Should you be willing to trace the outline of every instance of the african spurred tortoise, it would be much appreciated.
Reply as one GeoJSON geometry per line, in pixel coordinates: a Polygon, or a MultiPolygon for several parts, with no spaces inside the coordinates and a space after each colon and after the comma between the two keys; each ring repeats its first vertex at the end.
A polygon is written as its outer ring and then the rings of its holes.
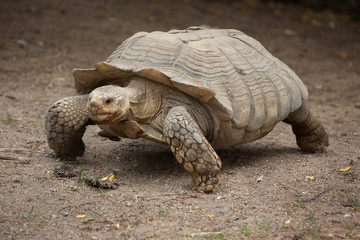
{"type": "Polygon", "coordinates": [[[168,32],[139,32],[123,42],[109,57],[106,61],[97,63],[95,69],[77,69],[73,71],[76,89],[79,95],[61,99],[51,105],[46,114],[46,129],[49,146],[55,151],[56,156],[65,159],[73,159],[83,155],[85,148],[82,137],[88,124],[96,124],[108,135],[135,139],[140,137],[168,144],[176,159],[192,175],[192,189],[205,192],[212,191],[218,182],[218,176],[222,164],[213,147],[225,147],[254,141],[268,134],[279,121],[283,121],[291,125],[299,147],[307,152],[322,151],[328,146],[328,137],[321,123],[313,117],[306,104],[308,93],[304,84],[290,68],[273,56],[256,40],[237,30],[192,27],[185,30],[172,30],[168,32]]]}

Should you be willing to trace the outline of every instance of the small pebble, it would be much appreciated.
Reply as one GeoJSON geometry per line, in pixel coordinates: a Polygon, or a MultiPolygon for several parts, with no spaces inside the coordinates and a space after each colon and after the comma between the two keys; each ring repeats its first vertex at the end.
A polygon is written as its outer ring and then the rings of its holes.
{"type": "Polygon", "coordinates": [[[302,238],[302,234],[300,233],[298,234],[294,234],[294,238],[292,239],[297,239],[302,238]]]}
{"type": "Polygon", "coordinates": [[[315,87],[315,89],[319,90],[323,89],[323,85],[321,84],[316,84],[315,87]]]}
{"type": "Polygon", "coordinates": [[[131,202],[128,202],[127,200],[126,205],[127,207],[131,207],[132,206],[131,202]]]}
{"type": "Polygon", "coordinates": [[[345,214],[344,217],[352,217],[352,215],[350,214],[345,214]]]}
{"type": "Polygon", "coordinates": [[[38,41],[37,44],[38,46],[43,47],[44,45],[45,44],[41,41],[38,41]]]}
{"type": "Polygon", "coordinates": [[[15,42],[17,42],[17,45],[18,43],[20,47],[23,48],[27,46],[28,44],[26,40],[22,39],[19,39],[15,42]]]}
{"type": "Polygon", "coordinates": [[[64,211],[63,216],[67,217],[65,216],[69,216],[69,212],[65,212],[64,211]]]}
{"type": "Polygon", "coordinates": [[[335,22],[330,21],[328,24],[329,24],[329,27],[335,29],[336,27],[336,26],[335,22]]]}
{"type": "Polygon", "coordinates": [[[262,174],[261,176],[259,176],[256,180],[256,182],[260,182],[263,181],[264,177],[262,174]]]}

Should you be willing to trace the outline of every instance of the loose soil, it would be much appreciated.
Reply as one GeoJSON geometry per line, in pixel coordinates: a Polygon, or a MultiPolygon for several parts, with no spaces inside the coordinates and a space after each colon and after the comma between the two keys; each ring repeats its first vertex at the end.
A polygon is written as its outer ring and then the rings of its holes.
{"type": "Polygon", "coordinates": [[[0,239],[263,239],[360,239],[360,51],[360,26],[358,22],[351,22],[346,15],[336,15],[329,11],[317,13],[300,7],[274,4],[262,5],[257,1],[202,1],[198,0],[170,1],[117,1],[113,0],[43,1],[8,0],[0,2],[0,180],[0,239]],[[182,29],[194,25],[205,25],[213,27],[238,29],[259,40],[268,50],[287,64],[302,78],[309,90],[309,105],[317,117],[322,121],[330,136],[330,146],[325,153],[308,154],[298,150],[290,126],[280,123],[267,137],[252,143],[216,150],[224,163],[219,184],[214,193],[206,194],[189,191],[190,177],[177,163],[167,146],[143,140],[131,140],[111,141],[97,136],[98,128],[94,126],[88,128],[84,138],[87,148],[85,155],[74,162],[58,162],[46,142],[43,114],[48,106],[57,99],[76,94],[71,72],[73,68],[91,68],[97,62],[105,59],[126,38],[139,31],[182,29]],[[88,180],[109,175],[115,171],[115,190],[87,185],[88,180]],[[55,169],[65,163],[64,174],[55,169]]]}

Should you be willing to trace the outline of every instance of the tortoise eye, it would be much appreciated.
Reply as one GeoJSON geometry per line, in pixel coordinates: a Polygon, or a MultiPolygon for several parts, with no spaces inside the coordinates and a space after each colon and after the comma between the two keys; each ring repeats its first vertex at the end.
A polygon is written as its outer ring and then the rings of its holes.
{"type": "Polygon", "coordinates": [[[105,100],[105,104],[109,104],[112,103],[112,99],[110,98],[105,100]]]}

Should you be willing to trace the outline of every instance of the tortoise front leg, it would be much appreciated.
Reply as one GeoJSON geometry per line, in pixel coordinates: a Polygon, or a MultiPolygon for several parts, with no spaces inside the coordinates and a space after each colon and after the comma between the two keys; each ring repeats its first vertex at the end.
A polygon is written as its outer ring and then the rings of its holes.
{"type": "Polygon", "coordinates": [[[81,96],[76,96],[64,98],[52,104],[48,109],[45,115],[45,127],[48,141],[50,148],[54,150],[57,158],[61,158],[63,160],[74,160],[78,156],[83,156],[85,150],[85,146],[82,140],[82,137],[90,121],[88,117],[87,103],[88,99],[88,95],[79,95],[81,96]]]}
{"type": "Polygon", "coordinates": [[[296,136],[297,145],[304,151],[313,152],[321,151],[325,150],[328,145],[329,147],[329,141],[328,136],[321,122],[314,118],[305,102],[303,102],[302,106],[297,110],[289,115],[284,121],[284,122],[292,125],[293,132],[296,136]]]}
{"type": "Polygon", "coordinates": [[[164,137],[174,155],[177,160],[187,171],[191,173],[192,179],[192,190],[196,190],[202,192],[210,192],[214,189],[218,182],[218,176],[221,166],[221,161],[212,147],[204,136],[197,124],[184,107],[173,107],[168,113],[165,120],[164,129],[164,137]]]}

